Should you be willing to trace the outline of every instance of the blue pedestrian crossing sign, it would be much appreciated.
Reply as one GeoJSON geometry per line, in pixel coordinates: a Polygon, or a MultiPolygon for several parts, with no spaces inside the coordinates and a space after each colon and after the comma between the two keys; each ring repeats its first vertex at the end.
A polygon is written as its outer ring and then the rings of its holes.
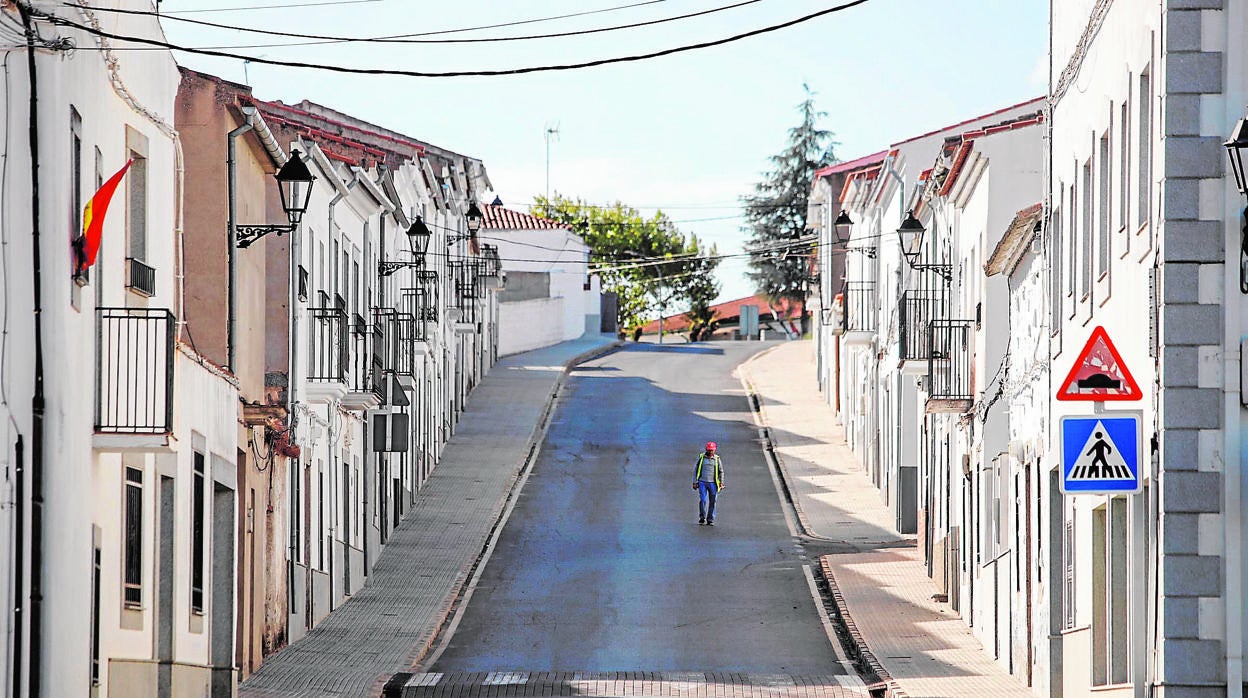
{"type": "Polygon", "coordinates": [[[1137,493],[1142,490],[1141,453],[1142,415],[1138,412],[1107,412],[1091,416],[1063,417],[1060,421],[1062,470],[1061,491],[1068,494],[1112,494],[1137,493]]]}

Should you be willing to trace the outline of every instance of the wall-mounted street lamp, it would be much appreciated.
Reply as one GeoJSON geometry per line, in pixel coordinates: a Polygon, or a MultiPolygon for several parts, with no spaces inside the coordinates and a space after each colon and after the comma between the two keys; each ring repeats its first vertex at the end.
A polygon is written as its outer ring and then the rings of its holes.
{"type": "Polygon", "coordinates": [[[947,283],[951,281],[951,265],[943,264],[937,264],[917,263],[921,251],[922,241],[927,229],[913,214],[911,209],[897,230],[902,253],[911,268],[922,271],[932,271],[941,276],[947,283]]]}
{"type": "Polygon", "coordinates": [[[303,214],[309,206],[312,186],[315,179],[297,149],[292,149],[290,157],[275,175],[279,188],[281,203],[290,223],[286,225],[276,224],[256,225],[236,224],[236,244],[238,248],[247,248],[257,240],[270,233],[282,234],[293,231],[299,223],[303,214]]]}
{"type": "Polygon", "coordinates": [[[869,258],[875,259],[877,255],[877,249],[873,246],[859,246],[853,247],[847,246],[851,239],[850,232],[853,221],[846,210],[842,209],[833,223],[835,234],[834,242],[838,244],[845,245],[844,250],[850,252],[864,254],[869,258]]]}
{"type": "Polygon", "coordinates": [[[414,258],[413,260],[397,261],[382,261],[379,265],[379,276],[385,278],[403,268],[423,268],[432,233],[418,214],[406,232],[414,258]]]}
{"type": "Polygon", "coordinates": [[[461,240],[474,238],[480,230],[484,221],[484,217],[482,212],[474,200],[469,205],[467,212],[465,214],[465,220],[468,231],[468,235],[448,235],[447,242],[449,246],[461,240]]]}
{"type": "MultiPolygon", "coordinates": [[[[1248,117],[1238,120],[1229,139],[1222,144],[1227,150],[1235,180],[1237,189],[1241,195],[1248,197],[1248,179],[1246,175],[1243,161],[1244,151],[1248,149],[1248,117]]],[[[1248,294],[1248,205],[1241,215],[1241,240],[1240,283],[1241,293],[1248,294]]]]}

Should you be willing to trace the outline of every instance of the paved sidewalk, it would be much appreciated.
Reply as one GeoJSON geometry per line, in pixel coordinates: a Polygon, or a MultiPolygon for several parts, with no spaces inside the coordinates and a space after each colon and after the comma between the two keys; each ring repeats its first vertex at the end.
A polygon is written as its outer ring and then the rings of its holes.
{"type": "Polygon", "coordinates": [[[439,464],[418,494],[415,505],[391,537],[363,588],[302,639],[269,658],[239,689],[239,696],[325,697],[379,695],[381,687],[396,672],[411,671],[414,663],[428,651],[438,629],[445,622],[507,505],[513,487],[543,433],[546,419],[566,366],[613,346],[614,338],[597,335],[502,359],[470,394],[459,428],[447,445],[439,464]]]}
{"type": "Polygon", "coordinates": [[[760,397],[763,421],[767,425],[804,529],[813,535],[839,542],[846,552],[822,556],[821,562],[845,611],[855,642],[865,646],[867,661],[886,673],[894,693],[915,697],[956,696],[1030,696],[1026,686],[995,663],[950,606],[930,600],[936,585],[927,577],[920,552],[914,547],[914,537],[898,535],[880,494],[846,445],[842,429],[835,424],[832,410],[817,389],[813,342],[805,341],[784,343],[745,362],[740,371],[760,397]]]}

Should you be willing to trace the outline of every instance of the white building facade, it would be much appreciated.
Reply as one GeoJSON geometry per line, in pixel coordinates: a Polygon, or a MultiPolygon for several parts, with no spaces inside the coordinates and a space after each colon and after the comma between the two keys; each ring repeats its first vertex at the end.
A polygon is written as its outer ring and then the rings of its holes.
{"type": "MultiPolygon", "coordinates": [[[[232,690],[233,678],[235,478],[237,388],[233,378],[203,359],[192,347],[180,324],[184,265],[179,248],[183,199],[181,143],[171,124],[179,73],[170,54],[154,51],[134,61],[83,31],[49,25],[37,17],[32,71],[25,50],[6,49],[9,74],[4,189],[0,194],[6,335],[3,355],[5,509],[6,567],[9,612],[4,615],[6,691],[11,694],[74,695],[200,695],[232,690]],[[70,243],[82,233],[84,206],[101,183],[131,161],[104,219],[101,247],[94,266],[74,280],[78,259],[70,243]],[[33,145],[25,135],[27,125],[39,131],[33,145]]],[[[57,6],[70,20],[126,34],[161,35],[154,19],[57,6]]],[[[147,9],[144,2],[117,2],[124,9],[147,9]]],[[[22,19],[9,7],[8,20],[22,19]]]]}

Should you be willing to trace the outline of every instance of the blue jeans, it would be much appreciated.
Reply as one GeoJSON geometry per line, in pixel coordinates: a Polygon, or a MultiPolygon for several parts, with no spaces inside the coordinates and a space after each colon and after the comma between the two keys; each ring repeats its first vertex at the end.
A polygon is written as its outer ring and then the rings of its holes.
{"type": "Polygon", "coordinates": [[[713,482],[698,481],[699,499],[699,518],[708,521],[714,521],[717,496],[718,492],[718,486],[713,482]]]}

